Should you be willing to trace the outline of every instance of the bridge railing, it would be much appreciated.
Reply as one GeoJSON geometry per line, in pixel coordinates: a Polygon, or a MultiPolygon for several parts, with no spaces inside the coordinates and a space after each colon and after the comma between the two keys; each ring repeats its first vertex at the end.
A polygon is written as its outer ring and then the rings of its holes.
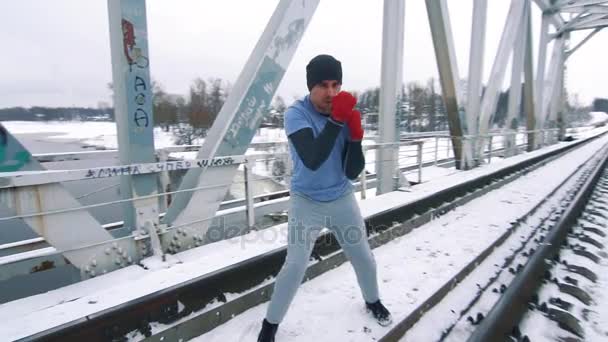
{"type": "MultiPolygon", "coordinates": [[[[204,166],[211,161],[195,160],[169,160],[170,153],[179,152],[196,152],[200,146],[175,146],[157,150],[158,163],[103,167],[80,170],[60,170],[31,172],[20,174],[14,174],[2,188],[45,184],[57,182],[114,177],[131,173],[161,173],[161,189],[165,190],[174,187],[170,182],[170,178],[166,176],[169,172],[204,166]]],[[[424,165],[449,166],[453,161],[452,140],[456,138],[446,134],[437,134],[426,139],[414,140],[407,140],[389,144],[365,144],[364,149],[368,157],[371,156],[368,152],[384,148],[394,148],[399,145],[398,157],[401,170],[410,179],[422,182],[422,170],[424,165]]],[[[243,164],[244,180],[234,182],[234,184],[242,184],[245,189],[250,188],[250,184],[267,180],[275,182],[287,190],[290,176],[288,164],[281,173],[270,175],[267,165],[262,173],[255,168],[264,169],[261,164],[276,160],[289,162],[287,151],[277,153],[261,153],[244,156],[222,157],[229,158],[231,163],[243,164]]],[[[483,137],[488,142],[485,151],[488,163],[495,157],[512,155],[524,150],[530,133],[538,133],[554,137],[545,141],[555,141],[557,129],[537,131],[493,132],[483,137]],[[508,153],[510,139],[515,149],[513,153],[508,153]]],[[[72,160],[97,159],[101,155],[110,156],[116,151],[97,151],[55,154],[42,154],[33,156],[41,162],[54,162],[72,160]]],[[[259,202],[266,198],[275,198],[278,191],[256,194],[245,191],[243,197],[223,202],[222,210],[259,202]]],[[[365,165],[365,179],[374,178],[377,162],[375,158],[368,158],[365,165]]],[[[271,143],[252,144],[253,148],[286,147],[286,142],[273,142],[271,143]]],[[[168,191],[161,191],[153,197],[168,197],[176,192],[168,191]]],[[[359,190],[364,191],[374,186],[373,182],[362,189],[361,184],[355,184],[359,190]]],[[[119,201],[110,202],[92,205],[92,207],[118,203],[119,201]]],[[[121,222],[105,225],[110,228],[119,227],[121,222]]],[[[465,136],[461,139],[479,139],[480,137],[465,136]]]]}
{"type": "MultiPolygon", "coordinates": [[[[203,218],[175,226],[165,227],[164,230],[186,229],[200,222],[216,220],[228,225],[246,227],[232,234],[206,237],[200,237],[199,243],[213,242],[241,234],[256,228],[257,222],[276,213],[285,211],[288,190],[254,196],[252,185],[257,182],[270,180],[277,182],[279,178],[285,179],[292,175],[287,172],[255,178],[252,169],[255,164],[274,159],[289,160],[286,152],[238,156],[228,156],[215,158],[211,160],[167,160],[154,163],[110,166],[80,169],[1,173],[0,192],[5,196],[11,196],[11,192],[27,191],[52,184],[87,180],[91,181],[133,174],[166,173],[200,167],[218,167],[236,164],[241,164],[244,176],[242,180],[236,180],[231,183],[244,187],[244,199],[225,201],[215,217],[203,218]],[[244,215],[246,224],[242,225],[244,215]]],[[[41,237],[0,246],[0,268],[6,270],[0,280],[13,276],[31,272],[31,265],[36,263],[35,259],[40,260],[55,255],[55,263],[66,250],[59,251],[48,245],[41,237]],[[26,267],[16,267],[19,263],[26,267]]],[[[21,212],[11,216],[0,217],[0,224],[16,220],[30,220],[49,216],[74,212],[135,200],[136,199],[121,199],[111,201],[56,209],[49,211],[21,212]]],[[[40,160],[51,161],[83,159],[84,154],[48,155],[36,156],[40,160]]],[[[180,191],[196,191],[201,189],[194,188],[178,190],[161,191],[148,197],[155,198],[166,198],[180,191]]],[[[116,231],[124,227],[122,221],[104,225],[105,230],[116,231]]],[[[125,239],[133,239],[137,236],[125,234],[116,234],[116,241],[123,243],[125,239]]],[[[169,149],[177,152],[193,150],[190,146],[169,149]]],[[[419,142],[404,141],[398,144],[409,146],[420,144],[419,142]]],[[[86,157],[94,158],[98,153],[86,153],[86,157]]],[[[368,145],[368,150],[373,150],[377,146],[368,145]]],[[[77,234],[77,224],[74,223],[74,233],[77,234]]],[[[140,237],[148,238],[144,232],[140,237]]],[[[119,247],[125,251],[130,248],[119,247]]],[[[127,258],[134,261],[134,256],[127,258]]],[[[109,240],[110,248],[114,247],[109,240]]],[[[141,196],[136,200],[142,200],[141,196]]]]}
{"type": "MultiPolygon", "coordinates": [[[[241,227],[236,230],[223,230],[214,236],[200,237],[197,245],[213,242],[243,234],[253,229],[259,229],[285,221],[288,202],[289,165],[280,173],[270,174],[267,167],[261,167],[266,173],[256,174],[256,166],[277,160],[289,162],[288,152],[275,152],[213,158],[216,160],[162,160],[156,163],[114,166],[76,170],[57,170],[13,173],[0,175],[3,179],[0,191],[8,191],[26,187],[42,186],[49,183],[114,177],[131,173],[166,173],[204,166],[219,166],[236,163],[241,165],[243,178],[234,180],[232,184],[243,188],[243,197],[222,202],[220,209],[215,217],[203,218],[174,227],[167,227],[163,229],[187,229],[196,226],[197,222],[210,221],[215,225],[241,227]],[[273,182],[284,186],[284,190],[256,193],[252,190],[255,184],[263,182],[273,182]]],[[[368,197],[368,191],[376,186],[375,169],[379,163],[373,158],[374,151],[384,148],[398,148],[399,168],[409,181],[424,182],[422,170],[428,166],[448,167],[454,163],[451,145],[453,137],[446,134],[439,134],[422,139],[401,141],[387,144],[364,144],[364,150],[369,158],[359,180],[353,184],[363,200],[368,197]]],[[[40,260],[54,260],[61,266],[61,254],[67,251],[59,251],[46,243],[43,238],[35,238],[0,246],[0,268],[4,271],[0,281],[19,275],[31,274],[33,265],[38,264],[40,260]]],[[[514,138],[517,153],[526,149],[528,134],[537,133],[554,136],[556,130],[542,131],[494,132],[484,137],[489,142],[485,151],[489,163],[494,159],[510,156],[506,151],[506,140],[514,138]]],[[[125,200],[120,200],[64,209],[60,211],[24,213],[10,217],[0,217],[0,223],[16,219],[30,219],[35,217],[85,209],[118,203],[125,200]]],[[[40,161],[57,162],[63,160],[81,160],[98,156],[102,154],[107,156],[114,151],[98,151],[93,152],[34,156],[40,161]]],[[[178,146],[164,149],[158,153],[167,159],[173,152],[195,152],[199,146],[178,146]]],[[[116,240],[108,242],[109,248],[114,248],[113,242],[119,241],[124,244],[125,239],[135,240],[134,236],[127,234],[116,234],[116,240]]],[[[122,221],[102,225],[105,229],[112,232],[124,229],[122,221]]],[[[199,189],[161,191],[152,197],[168,198],[179,191],[195,191],[199,189]]],[[[285,149],[286,143],[265,143],[264,148],[281,146],[285,149]]],[[[171,189],[173,184],[165,183],[161,189],[171,189]]],[[[547,143],[556,140],[545,139],[547,143]]]]}

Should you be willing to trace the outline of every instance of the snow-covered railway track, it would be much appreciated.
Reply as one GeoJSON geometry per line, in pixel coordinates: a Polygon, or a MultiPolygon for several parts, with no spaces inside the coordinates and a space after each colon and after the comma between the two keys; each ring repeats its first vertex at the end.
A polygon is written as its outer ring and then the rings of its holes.
{"type": "Polygon", "coordinates": [[[534,252],[530,254],[527,261],[507,288],[500,299],[472,335],[469,341],[507,340],[518,341],[599,341],[608,339],[608,333],[606,311],[607,296],[606,275],[608,254],[603,249],[607,242],[608,204],[605,197],[608,192],[608,157],[605,156],[591,172],[580,189],[570,194],[559,210],[555,220],[551,220],[541,228],[537,240],[541,242],[534,252]]]}
{"type": "Polygon", "coordinates": [[[409,331],[403,341],[415,341],[423,335],[429,336],[429,321],[442,317],[443,321],[435,327],[437,331],[427,340],[448,341],[577,341],[585,335],[583,325],[606,338],[608,331],[597,322],[601,319],[608,321],[607,313],[590,318],[595,309],[587,307],[595,303],[588,291],[601,297],[601,289],[607,289],[606,285],[596,284],[598,271],[607,264],[603,259],[608,256],[603,250],[606,232],[608,201],[604,199],[608,189],[608,174],[606,170],[608,150],[605,146],[601,152],[591,158],[524,217],[513,222],[507,236],[491,246],[492,251],[481,260],[475,260],[478,264],[466,279],[447,294],[446,299],[409,331]],[[544,320],[554,323],[547,323],[539,330],[539,321],[544,320]],[[537,288],[545,283],[538,294],[537,288]],[[519,323],[523,314],[524,322],[519,323]]]}

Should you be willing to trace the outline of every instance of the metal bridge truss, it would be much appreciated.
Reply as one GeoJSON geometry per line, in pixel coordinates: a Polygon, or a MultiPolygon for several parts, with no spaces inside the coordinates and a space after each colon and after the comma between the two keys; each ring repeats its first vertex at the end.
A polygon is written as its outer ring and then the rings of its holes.
{"type": "MultiPolygon", "coordinates": [[[[152,103],[145,0],[108,0],[109,24],[120,166],[66,171],[47,171],[0,123],[0,224],[14,220],[34,231],[52,247],[27,252],[40,257],[55,255],[47,262],[16,263],[14,256],[0,255],[0,282],[5,281],[29,268],[29,272],[50,268],[63,257],[79,270],[83,280],[138,262],[143,258],[155,255],[159,258],[201,245],[212,221],[244,157],[320,0],[281,0],[274,12],[194,160],[177,162],[157,159],[154,148],[152,103]],[[126,232],[122,238],[114,238],[60,183],[75,179],[92,179],[119,176],[126,232]],[[158,198],[167,190],[159,187],[159,178],[168,168],[187,170],[178,190],[171,191],[172,201],[166,208],[158,198]]],[[[565,63],[572,54],[608,24],[608,0],[533,0],[542,12],[538,63],[534,73],[531,19],[532,0],[512,0],[488,80],[483,82],[487,0],[474,0],[467,93],[462,92],[447,4],[447,0],[425,0],[445,107],[449,121],[449,136],[457,169],[468,169],[478,166],[483,160],[485,147],[494,134],[490,127],[509,62],[512,67],[507,125],[501,129],[505,135],[505,155],[516,153],[516,133],[521,102],[526,114],[527,150],[531,151],[553,141],[546,133],[559,129],[560,138],[565,134],[563,95],[565,63]],[[569,49],[570,33],[579,30],[592,31],[577,45],[569,49]],[[551,41],[553,50],[547,51],[551,41]]],[[[377,152],[377,190],[379,194],[392,191],[406,183],[398,164],[399,147],[396,120],[403,71],[405,0],[384,0],[379,134],[377,152]]]]}

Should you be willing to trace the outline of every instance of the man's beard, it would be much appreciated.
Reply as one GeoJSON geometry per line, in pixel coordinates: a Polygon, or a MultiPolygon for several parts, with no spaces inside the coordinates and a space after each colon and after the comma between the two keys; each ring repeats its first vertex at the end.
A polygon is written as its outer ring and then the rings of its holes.
{"type": "Polygon", "coordinates": [[[330,113],[331,115],[331,102],[324,102],[323,105],[324,106],[319,109],[321,109],[321,113],[329,115],[330,113]]]}

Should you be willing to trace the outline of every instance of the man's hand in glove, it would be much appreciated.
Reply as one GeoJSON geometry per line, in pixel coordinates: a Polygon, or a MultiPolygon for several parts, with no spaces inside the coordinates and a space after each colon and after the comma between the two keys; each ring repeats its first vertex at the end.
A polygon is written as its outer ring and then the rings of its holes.
{"type": "Polygon", "coordinates": [[[349,129],[350,141],[362,141],[364,133],[361,122],[361,113],[357,110],[353,110],[350,118],[347,124],[349,129]]]}
{"type": "Polygon", "coordinates": [[[353,109],[357,101],[355,97],[349,93],[344,91],[340,91],[332,100],[331,118],[336,121],[342,123],[347,123],[352,115],[353,109]]]}

